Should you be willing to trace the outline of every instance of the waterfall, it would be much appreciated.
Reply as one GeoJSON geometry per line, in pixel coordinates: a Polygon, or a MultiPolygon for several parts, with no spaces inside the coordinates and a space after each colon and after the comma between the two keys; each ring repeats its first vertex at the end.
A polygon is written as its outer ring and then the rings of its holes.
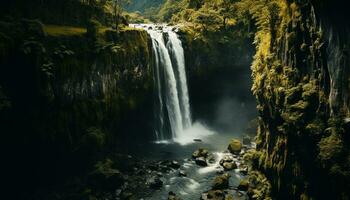
{"type": "Polygon", "coordinates": [[[153,69],[154,77],[154,82],[156,94],[156,103],[155,110],[156,124],[155,133],[158,141],[168,139],[179,138],[185,134],[185,130],[191,127],[192,125],[190,106],[185,66],[184,52],[181,41],[176,33],[172,29],[172,27],[161,25],[149,25],[142,24],[138,25],[131,25],[134,27],[146,29],[152,40],[152,45],[154,57],[154,65],[153,69]]]}

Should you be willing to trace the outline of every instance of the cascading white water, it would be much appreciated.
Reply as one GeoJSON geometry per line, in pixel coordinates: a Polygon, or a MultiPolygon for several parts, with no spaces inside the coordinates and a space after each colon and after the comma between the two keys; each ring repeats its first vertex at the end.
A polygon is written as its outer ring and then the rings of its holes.
{"type": "Polygon", "coordinates": [[[152,39],[152,43],[154,55],[154,68],[155,86],[157,93],[157,106],[156,110],[157,124],[156,132],[157,140],[169,139],[167,136],[168,129],[170,129],[171,135],[170,139],[178,138],[184,133],[185,129],[190,128],[192,124],[189,100],[186,75],[185,66],[184,51],[181,42],[176,33],[172,31],[172,27],[157,25],[144,25],[132,25],[133,27],[144,28],[149,34],[152,39]]]}
{"type": "Polygon", "coordinates": [[[173,62],[173,66],[176,66],[178,78],[177,77],[178,82],[178,86],[180,102],[180,106],[182,114],[183,123],[183,127],[185,128],[189,128],[192,124],[190,108],[188,91],[186,74],[185,67],[184,51],[182,45],[181,41],[178,37],[176,33],[175,33],[171,31],[167,33],[169,38],[168,44],[168,48],[171,54],[174,61],[173,62]]]}

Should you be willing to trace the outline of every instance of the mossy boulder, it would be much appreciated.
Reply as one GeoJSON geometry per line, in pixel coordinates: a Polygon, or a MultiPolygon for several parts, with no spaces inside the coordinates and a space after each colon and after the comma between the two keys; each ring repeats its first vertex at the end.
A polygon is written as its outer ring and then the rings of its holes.
{"type": "Polygon", "coordinates": [[[242,144],[239,140],[235,139],[232,139],[229,145],[228,144],[228,149],[231,153],[235,154],[239,154],[242,149],[242,144]]]}
{"type": "Polygon", "coordinates": [[[218,176],[214,179],[212,187],[213,190],[220,190],[227,189],[229,186],[229,181],[230,175],[227,173],[224,174],[220,176],[218,176]]]}
{"type": "Polygon", "coordinates": [[[249,181],[245,179],[243,180],[241,180],[237,188],[238,190],[243,191],[247,191],[249,188],[249,181]]]}
{"type": "Polygon", "coordinates": [[[223,163],[223,168],[228,171],[235,169],[237,169],[237,164],[234,162],[227,162],[223,163]]]}
{"type": "Polygon", "coordinates": [[[230,170],[237,169],[237,165],[235,161],[234,161],[232,156],[225,156],[224,158],[223,156],[223,160],[222,158],[219,163],[224,169],[224,170],[228,171],[230,170]]]}
{"type": "Polygon", "coordinates": [[[197,159],[195,158],[202,157],[207,158],[209,154],[209,151],[208,150],[203,148],[199,148],[199,149],[193,152],[192,157],[192,158],[197,159]]]}
{"type": "Polygon", "coordinates": [[[225,197],[224,192],[220,190],[211,190],[210,192],[209,190],[208,197],[210,199],[216,200],[223,199],[225,197]]]}

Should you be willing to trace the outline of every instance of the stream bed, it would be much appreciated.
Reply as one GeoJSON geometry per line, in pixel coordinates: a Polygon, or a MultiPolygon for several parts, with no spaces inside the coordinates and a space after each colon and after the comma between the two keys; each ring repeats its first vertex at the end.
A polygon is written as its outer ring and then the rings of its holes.
{"type": "MultiPolygon", "coordinates": [[[[234,199],[248,199],[244,191],[237,191],[237,187],[242,179],[246,176],[242,171],[243,165],[242,156],[245,151],[251,148],[254,148],[254,144],[248,145],[244,145],[240,154],[231,154],[227,149],[230,140],[234,138],[240,139],[242,136],[235,136],[231,134],[218,134],[213,132],[213,134],[207,136],[192,142],[182,145],[178,143],[166,141],[143,144],[139,144],[132,148],[135,152],[130,152],[133,156],[140,157],[147,161],[159,163],[159,165],[174,162],[176,166],[165,172],[160,172],[149,170],[146,179],[146,185],[150,184],[156,176],[157,181],[162,182],[161,186],[155,188],[141,199],[150,200],[164,200],[168,199],[169,194],[175,193],[177,197],[183,200],[190,200],[201,199],[202,193],[206,192],[212,189],[214,179],[219,176],[226,174],[230,174],[228,189],[222,190],[227,194],[231,194],[234,199]],[[207,162],[207,166],[199,166],[192,157],[193,152],[201,148],[208,150],[211,157],[210,161],[207,162]],[[237,169],[226,171],[219,162],[223,159],[231,158],[237,165],[237,169]]],[[[202,199],[206,199],[204,194],[202,199]]]]}

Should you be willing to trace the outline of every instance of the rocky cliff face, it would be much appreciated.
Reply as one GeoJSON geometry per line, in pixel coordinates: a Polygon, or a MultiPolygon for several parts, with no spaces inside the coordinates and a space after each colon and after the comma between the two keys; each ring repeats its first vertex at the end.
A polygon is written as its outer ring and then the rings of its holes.
{"type": "Polygon", "coordinates": [[[23,20],[19,22],[0,21],[0,43],[1,47],[0,78],[0,130],[6,137],[4,146],[12,151],[8,159],[12,166],[18,166],[19,175],[23,180],[23,186],[31,181],[31,185],[46,184],[70,175],[76,170],[80,173],[93,162],[95,157],[107,148],[116,148],[122,141],[123,133],[131,134],[136,131],[132,127],[142,127],[143,134],[147,136],[147,130],[151,128],[145,119],[151,118],[152,100],[152,73],[150,65],[151,61],[149,37],[145,31],[127,28],[119,32],[100,28],[76,29],[62,26],[58,27],[44,26],[39,21],[23,20]],[[34,172],[40,173],[43,180],[35,179],[34,172]],[[19,163],[27,163],[25,169],[19,170],[23,165],[19,163]],[[133,115],[137,115],[139,120],[133,120],[133,115]]]}
{"type": "Polygon", "coordinates": [[[254,82],[252,90],[258,101],[259,122],[259,129],[257,139],[258,156],[257,161],[258,168],[264,172],[273,185],[273,194],[278,199],[346,199],[350,197],[348,189],[350,185],[349,118],[349,57],[348,53],[349,41],[349,23],[345,20],[347,15],[341,1],[295,1],[275,0],[268,3],[260,1],[255,4],[261,10],[254,16],[259,29],[256,35],[257,52],[254,59],[252,76],[254,82]]]}

